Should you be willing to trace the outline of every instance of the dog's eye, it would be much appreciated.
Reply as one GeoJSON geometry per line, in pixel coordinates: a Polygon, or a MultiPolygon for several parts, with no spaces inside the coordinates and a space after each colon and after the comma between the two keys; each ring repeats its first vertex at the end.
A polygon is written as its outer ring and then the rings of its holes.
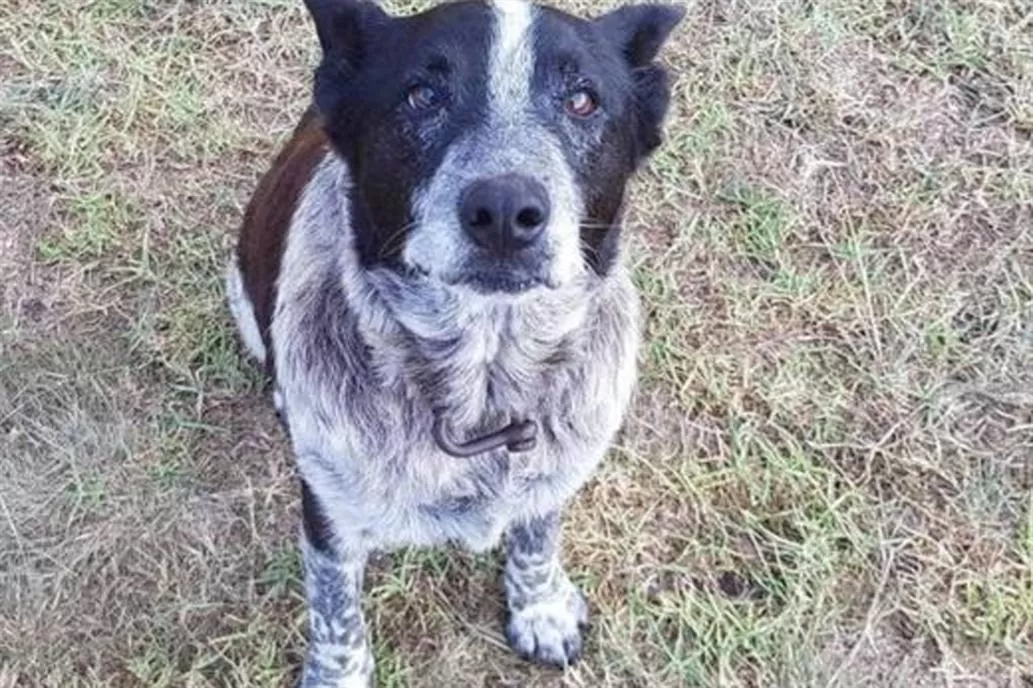
{"type": "Polygon", "coordinates": [[[416,110],[430,110],[439,106],[440,102],[440,98],[438,93],[433,87],[423,84],[418,84],[409,88],[407,92],[407,101],[410,107],[416,110]]]}
{"type": "Polygon", "coordinates": [[[587,88],[583,88],[570,93],[567,97],[565,103],[565,110],[569,115],[580,118],[586,118],[591,116],[598,110],[599,106],[598,98],[594,92],[587,88]]]}

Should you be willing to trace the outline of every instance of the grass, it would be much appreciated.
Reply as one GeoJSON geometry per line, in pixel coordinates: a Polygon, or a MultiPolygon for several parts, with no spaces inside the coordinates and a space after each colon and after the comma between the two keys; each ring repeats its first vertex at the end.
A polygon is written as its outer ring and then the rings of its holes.
{"type": "MultiPolygon", "coordinates": [[[[584,664],[562,675],[527,667],[504,648],[497,558],[448,551],[394,553],[373,565],[366,590],[381,686],[975,686],[1024,688],[1033,682],[1033,10],[1020,1],[722,0],[696,3],[665,57],[679,76],[667,143],[635,185],[628,252],[649,313],[642,387],[622,441],[567,518],[568,562],[593,601],[595,622],[584,664]]],[[[11,0],[0,7],[0,523],[0,686],[280,686],[296,678],[305,629],[295,539],[299,514],[291,463],[256,370],[242,359],[223,304],[221,266],[255,181],[303,108],[317,44],[298,1],[216,0],[199,2],[11,0]]],[[[427,3],[394,3],[409,12],[427,3]]]]}

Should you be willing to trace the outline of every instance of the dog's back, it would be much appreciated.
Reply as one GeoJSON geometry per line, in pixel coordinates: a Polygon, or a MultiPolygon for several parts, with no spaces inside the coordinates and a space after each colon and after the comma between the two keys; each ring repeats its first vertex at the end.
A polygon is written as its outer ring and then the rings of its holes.
{"type": "Polygon", "coordinates": [[[291,137],[262,178],[246,210],[229,276],[230,284],[230,304],[250,352],[261,364],[269,363],[270,331],[276,294],[276,283],[286,239],[294,211],[316,167],[329,150],[329,143],[316,111],[310,108],[302,117],[291,137]]]}

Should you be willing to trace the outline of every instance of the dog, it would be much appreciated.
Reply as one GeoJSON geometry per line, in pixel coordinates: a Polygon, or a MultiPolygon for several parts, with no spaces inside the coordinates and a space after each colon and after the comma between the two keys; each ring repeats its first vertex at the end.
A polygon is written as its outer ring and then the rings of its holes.
{"type": "Polygon", "coordinates": [[[640,326],[639,300],[621,256],[625,188],[641,163],[659,146],[670,97],[669,75],[656,57],[685,12],[675,5],[631,5],[589,20],[519,0],[469,0],[444,4],[415,15],[398,18],[363,0],[305,0],[322,49],[309,108],[258,187],[247,208],[227,277],[228,302],[245,347],[270,373],[273,401],[296,455],[302,506],[301,543],[309,618],[309,644],[301,679],[302,686],[369,687],[375,669],[360,604],[364,564],[370,551],[456,543],[479,552],[505,542],[504,586],[508,609],[507,638],[520,656],[564,668],[579,659],[587,620],[587,604],[560,562],[561,510],[595,471],[623,422],[635,385],[640,326]]]}

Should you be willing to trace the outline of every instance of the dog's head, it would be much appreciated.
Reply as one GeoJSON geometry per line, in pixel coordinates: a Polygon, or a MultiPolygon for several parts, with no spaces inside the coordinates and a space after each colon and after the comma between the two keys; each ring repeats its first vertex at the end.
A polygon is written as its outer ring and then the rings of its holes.
{"type": "Polygon", "coordinates": [[[667,5],[631,5],[590,21],[518,0],[452,2],[411,17],[390,17],[373,3],[360,0],[307,0],[325,55],[315,77],[315,102],[332,143],[351,168],[357,248],[365,267],[382,267],[452,285],[465,285],[482,292],[521,292],[538,287],[560,287],[588,269],[605,275],[616,257],[624,187],[637,166],[660,143],[660,128],[670,97],[667,74],[653,59],[685,12],[667,5]]]}

